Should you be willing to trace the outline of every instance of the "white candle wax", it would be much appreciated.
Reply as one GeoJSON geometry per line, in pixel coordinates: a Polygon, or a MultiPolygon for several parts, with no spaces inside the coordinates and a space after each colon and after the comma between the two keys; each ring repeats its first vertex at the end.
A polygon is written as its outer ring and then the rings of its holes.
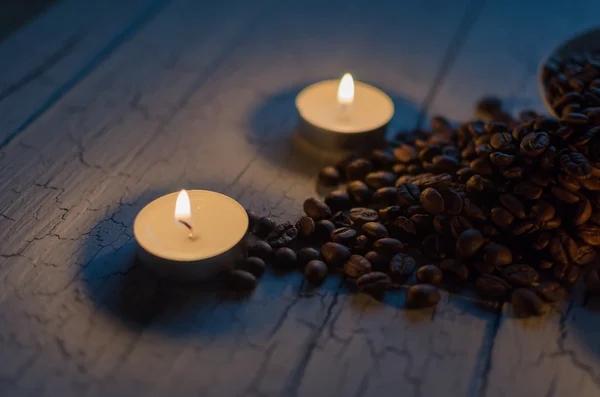
{"type": "Polygon", "coordinates": [[[140,258],[160,275],[186,281],[193,281],[209,277],[241,258],[244,254],[244,243],[249,223],[247,213],[241,205],[231,198],[219,193],[202,190],[189,190],[189,214],[177,214],[177,219],[175,211],[179,193],[172,193],[154,200],[141,210],[134,222],[134,235],[139,247],[140,258]],[[191,238],[189,229],[177,220],[182,220],[193,228],[191,238]]]}

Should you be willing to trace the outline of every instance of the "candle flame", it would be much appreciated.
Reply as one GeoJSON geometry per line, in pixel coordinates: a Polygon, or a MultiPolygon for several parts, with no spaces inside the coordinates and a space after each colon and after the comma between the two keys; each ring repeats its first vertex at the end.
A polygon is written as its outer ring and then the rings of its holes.
{"type": "Polygon", "coordinates": [[[189,223],[190,223],[191,219],[191,208],[189,196],[186,190],[182,189],[177,197],[176,201],[175,210],[175,219],[179,222],[183,221],[189,223]]]}
{"type": "Polygon", "coordinates": [[[352,104],[354,97],[354,81],[350,73],[345,73],[340,82],[337,94],[337,100],[339,104],[343,105],[347,105],[352,104]]]}

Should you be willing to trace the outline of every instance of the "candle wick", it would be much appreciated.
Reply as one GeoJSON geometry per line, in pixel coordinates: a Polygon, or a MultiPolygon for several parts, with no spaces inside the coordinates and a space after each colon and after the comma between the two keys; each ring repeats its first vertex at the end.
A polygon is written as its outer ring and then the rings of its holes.
{"type": "Polygon", "coordinates": [[[192,239],[193,239],[194,236],[193,231],[193,227],[187,222],[183,220],[178,220],[178,222],[182,224],[187,228],[188,228],[189,232],[189,238],[192,239]]]}
{"type": "Polygon", "coordinates": [[[346,102],[343,102],[339,103],[339,115],[340,119],[345,120],[347,120],[349,117],[349,109],[351,104],[346,102]]]}

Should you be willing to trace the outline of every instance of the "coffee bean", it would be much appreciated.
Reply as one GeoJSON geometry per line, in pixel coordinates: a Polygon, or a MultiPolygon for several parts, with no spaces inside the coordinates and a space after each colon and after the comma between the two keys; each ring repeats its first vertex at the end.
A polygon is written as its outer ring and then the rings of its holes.
{"type": "Polygon", "coordinates": [[[484,253],[483,260],[487,263],[496,266],[505,266],[512,263],[512,253],[507,247],[497,244],[487,244],[482,247],[484,253]]]}
{"type": "Polygon", "coordinates": [[[517,195],[522,196],[530,200],[535,200],[540,198],[542,194],[542,188],[541,186],[529,181],[521,181],[514,185],[513,192],[517,195]]]}
{"type": "Polygon", "coordinates": [[[471,257],[482,247],[484,243],[484,239],[481,233],[476,229],[468,229],[461,233],[457,240],[456,245],[456,253],[460,258],[465,260],[471,257]]]}
{"type": "Polygon", "coordinates": [[[487,220],[488,216],[484,211],[484,210],[471,201],[471,200],[467,198],[463,200],[464,206],[464,211],[467,216],[471,219],[475,221],[483,221],[487,220]]]}
{"type": "Polygon", "coordinates": [[[578,226],[584,224],[591,218],[592,214],[592,207],[590,201],[584,198],[577,204],[573,220],[573,224],[578,226]]]}
{"type": "Polygon", "coordinates": [[[452,233],[451,229],[450,220],[451,218],[445,215],[444,215],[439,214],[434,216],[433,225],[436,232],[441,235],[447,235],[452,233]]]}
{"type": "Polygon", "coordinates": [[[377,172],[373,172],[366,175],[365,181],[367,185],[371,188],[375,190],[385,187],[393,186],[396,179],[396,177],[393,173],[385,171],[379,171],[377,172]]]}
{"type": "Polygon", "coordinates": [[[529,265],[521,264],[512,265],[505,267],[502,271],[502,276],[513,285],[523,287],[531,286],[534,283],[538,281],[539,277],[539,273],[529,265]]]}
{"type": "Polygon", "coordinates": [[[347,191],[341,190],[336,190],[329,193],[325,198],[325,204],[329,207],[331,211],[335,213],[335,212],[347,210],[351,208],[351,204],[350,197],[347,191]]]}
{"type": "Polygon", "coordinates": [[[575,254],[577,250],[577,246],[574,240],[565,232],[559,229],[551,240],[549,247],[550,253],[555,262],[560,264],[565,265],[569,264],[571,260],[570,257],[570,253],[575,254]]]}
{"type": "Polygon", "coordinates": [[[383,187],[374,192],[371,198],[370,206],[376,209],[381,209],[393,205],[396,201],[397,193],[397,189],[394,187],[383,187]]]}
{"type": "Polygon", "coordinates": [[[378,219],[378,213],[372,209],[357,207],[350,210],[349,216],[352,222],[358,226],[362,225],[369,222],[376,222],[378,219]]]}
{"type": "Polygon", "coordinates": [[[347,227],[344,227],[333,230],[331,233],[331,242],[338,243],[344,245],[348,247],[351,247],[355,239],[357,234],[355,230],[351,228],[347,227]]]}
{"type": "MultiPolygon", "coordinates": [[[[401,235],[405,237],[409,236],[413,236],[417,234],[417,226],[414,221],[405,217],[401,216],[401,217],[396,218],[393,224],[401,234],[401,235]]],[[[413,216],[419,216],[418,214],[413,216]]]]}
{"type": "Polygon", "coordinates": [[[586,243],[592,246],[596,247],[600,246],[600,226],[595,224],[587,223],[578,227],[577,232],[578,237],[582,239],[586,243]]]}
{"type": "Polygon", "coordinates": [[[400,253],[404,250],[404,244],[400,241],[396,239],[390,238],[382,238],[374,242],[373,247],[374,251],[380,254],[390,256],[395,254],[400,253]]]}
{"type": "Polygon", "coordinates": [[[405,163],[409,163],[417,159],[418,154],[417,149],[412,146],[407,144],[403,144],[398,147],[394,149],[394,155],[400,162],[405,163]]]}
{"type": "Polygon", "coordinates": [[[260,277],[264,274],[266,267],[265,262],[261,258],[257,257],[247,257],[240,265],[240,269],[248,272],[252,274],[256,277],[260,277]]]}
{"type": "Polygon", "coordinates": [[[331,221],[337,228],[346,227],[351,227],[353,223],[352,222],[349,217],[347,212],[345,211],[338,211],[332,216],[331,221]]]}
{"type": "Polygon", "coordinates": [[[428,212],[432,214],[442,213],[444,210],[444,200],[438,191],[432,188],[428,188],[423,190],[420,197],[420,202],[422,207],[428,212]]]}
{"type": "Polygon", "coordinates": [[[249,221],[249,230],[253,232],[254,228],[258,222],[259,218],[259,217],[254,211],[247,209],[246,210],[249,221]]]}
{"type": "Polygon", "coordinates": [[[459,193],[454,190],[450,189],[440,192],[444,202],[444,208],[446,213],[452,215],[457,215],[461,213],[463,208],[463,200],[459,193]]]}
{"type": "Polygon", "coordinates": [[[407,254],[403,253],[398,253],[391,259],[389,272],[391,277],[398,282],[403,282],[411,276],[414,271],[416,267],[416,263],[415,259],[411,256],[407,254]]]}
{"type": "Polygon", "coordinates": [[[562,173],[559,173],[557,177],[557,181],[561,186],[563,188],[569,191],[574,192],[578,191],[580,188],[580,184],[577,178],[573,177],[561,172],[562,173]]]}
{"type": "Polygon", "coordinates": [[[540,251],[544,249],[549,245],[551,238],[551,236],[549,232],[540,232],[536,237],[532,245],[532,248],[536,251],[540,251]]]}
{"type": "Polygon", "coordinates": [[[300,236],[304,237],[308,237],[312,235],[314,233],[315,229],[315,223],[313,219],[307,216],[304,216],[300,218],[300,219],[296,224],[296,229],[297,229],[300,236]]]}
{"type": "Polygon", "coordinates": [[[547,133],[542,131],[533,132],[525,136],[522,140],[520,146],[521,152],[527,156],[535,157],[540,155],[547,149],[550,144],[550,138],[547,133]]]}
{"type": "Polygon", "coordinates": [[[555,185],[551,187],[551,191],[554,196],[560,200],[571,204],[577,203],[580,199],[580,196],[557,185],[555,185]]]}
{"type": "Polygon", "coordinates": [[[275,251],[275,259],[274,266],[282,269],[286,269],[286,270],[295,268],[297,264],[297,256],[295,252],[290,248],[286,247],[282,247],[275,251]]]}
{"type": "Polygon", "coordinates": [[[404,212],[400,206],[394,205],[379,210],[378,213],[379,219],[384,222],[392,222],[396,219],[404,214],[404,212]]]}
{"type": "Polygon", "coordinates": [[[337,227],[329,220],[322,220],[315,223],[315,230],[314,235],[316,240],[319,242],[329,241],[331,233],[337,227]]]}
{"type": "Polygon", "coordinates": [[[588,117],[584,114],[578,113],[568,113],[562,117],[562,120],[570,124],[580,125],[582,124],[586,125],[589,121],[588,117]]]}
{"type": "Polygon", "coordinates": [[[481,145],[477,145],[475,148],[475,152],[478,157],[486,157],[490,155],[493,151],[492,145],[488,144],[483,144],[481,145]]]}
{"type": "Polygon", "coordinates": [[[440,295],[439,291],[435,286],[427,284],[412,285],[407,291],[406,304],[408,308],[426,308],[430,307],[435,306],[439,303],[440,299],[440,295]]]}
{"type": "Polygon", "coordinates": [[[366,175],[373,171],[373,165],[368,159],[359,158],[349,163],[346,168],[346,178],[350,181],[358,180],[361,181],[365,181],[366,175]]]}
{"type": "Polygon", "coordinates": [[[479,157],[470,162],[469,166],[472,170],[478,174],[486,176],[493,174],[494,170],[493,164],[491,162],[487,157],[479,157]]]}
{"type": "Polygon", "coordinates": [[[290,222],[286,222],[275,227],[272,231],[267,237],[267,242],[274,248],[278,248],[290,245],[294,242],[298,234],[298,230],[290,222]]]}
{"type": "Polygon", "coordinates": [[[486,97],[479,100],[476,105],[476,111],[485,115],[490,116],[495,114],[502,109],[502,104],[501,100],[495,97],[486,97]]]}
{"type": "Polygon", "coordinates": [[[275,221],[270,218],[266,217],[260,217],[257,222],[254,229],[254,233],[257,237],[261,238],[265,238],[276,226],[275,221]]]}
{"type": "Polygon", "coordinates": [[[370,243],[369,239],[365,236],[361,235],[356,238],[352,247],[352,252],[359,254],[362,254],[368,251],[370,243]]]}
{"type": "Polygon", "coordinates": [[[540,230],[551,230],[560,227],[562,220],[560,217],[556,216],[555,217],[547,221],[543,222],[539,224],[540,230]]]}
{"type": "Polygon", "coordinates": [[[481,296],[488,299],[497,300],[504,300],[512,288],[510,284],[503,279],[499,277],[491,275],[483,275],[477,279],[476,286],[476,292],[481,296]]]}
{"type": "Polygon", "coordinates": [[[579,153],[575,152],[568,152],[560,154],[559,159],[561,166],[562,171],[569,175],[576,177],[582,178],[586,178],[590,176],[592,171],[592,168],[585,156],[579,153]]]}
{"type": "Polygon", "coordinates": [[[507,209],[516,217],[520,219],[525,219],[526,215],[524,207],[522,203],[519,199],[514,196],[510,194],[504,193],[499,196],[499,200],[502,205],[507,209]]]}
{"type": "Polygon", "coordinates": [[[456,239],[465,231],[469,229],[473,228],[473,224],[465,218],[461,216],[455,216],[450,219],[450,228],[452,236],[456,239]]]}
{"type": "Polygon", "coordinates": [[[369,158],[376,168],[390,169],[396,162],[396,159],[392,152],[386,149],[376,149],[371,151],[369,158]]]}
{"type": "Polygon", "coordinates": [[[319,183],[325,186],[335,186],[339,184],[341,179],[340,173],[335,167],[327,166],[322,169],[319,173],[318,178],[319,183]]]}
{"type": "Polygon", "coordinates": [[[422,189],[432,188],[440,191],[445,190],[451,186],[452,180],[452,176],[446,173],[442,173],[444,174],[433,175],[425,177],[419,180],[415,180],[413,183],[422,189]]]}
{"type": "Polygon", "coordinates": [[[555,209],[552,205],[547,202],[542,200],[538,200],[536,204],[532,207],[531,216],[535,218],[537,223],[541,223],[553,219],[555,215],[555,209]]]}
{"type": "Polygon", "coordinates": [[[433,265],[426,265],[418,269],[417,274],[417,278],[420,283],[427,284],[436,285],[440,284],[443,276],[442,272],[437,266],[433,265]]]}
{"type": "Polygon", "coordinates": [[[367,273],[371,272],[372,266],[370,262],[362,256],[358,255],[352,255],[348,261],[344,265],[344,271],[347,276],[353,278],[357,278],[367,273]]]}
{"type": "Polygon", "coordinates": [[[271,261],[273,254],[273,250],[271,246],[266,242],[261,240],[256,240],[258,241],[253,241],[248,244],[248,255],[251,257],[257,257],[261,259],[266,262],[271,261]]]}
{"type": "Polygon", "coordinates": [[[297,251],[296,256],[297,254],[297,262],[300,267],[304,267],[311,261],[316,260],[320,260],[320,255],[319,251],[314,248],[310,247],[306,247],[297,251]]]}
{"type": "Polygon", "coordinates": [[[506,132],[508,129],[507,123],[502,122],[493,121],[486,124],[485,125],[485,131],[490,135],[496,134],[497,133],[506,132]]]}
{"type": "Polygon", "coordinates": [[[517,288],[512,294],[511,300],[515,314],[520,317],[536,316],[544,314],[548,312],[548,305],[541,300],[536,293],[526,288],[517,288]]]}
{"type": "Polygon", "coordinates": [[[512,167],[506,168],[501,170],[501,173],[504,178],[511,179],[519,179],[522,177],[523,173],[524,172],[523,167],[517,166],[512,167]]]}
{"type": "Polygon", "coordinates": [[[419,204],[420,197],[421,193],[420,189],[415,185],[411,183],[405,183],[397,186],[397,201],[398,205],[405,208],[414,205],[419,204]]]}
{"type": "Polygon", "coordinates": [[[347,192],[351,200],[355,203],[359,205],[365,205],[369,203],[373,194],[372,190],[362,181],[353,181],[348,184],[347,188],[347,192]]]}
{"type": "Polygon", "coordinates": [[[321,255],[326,263],[333,268],[338,268],[343,266],[350,258],[351,254],[347,247],[337,243],[330,242],[325,244],[321,248],[321,255]]]}
{"type": "Polygon", "coordinates": [[[319,260],[312,260],[306,265],[305,272],[305,277],[310,283],[314,285],[318,285],[322,283],[326,276],[328,272],[328,268],[326,264],[319,260]]]}
{"type": "Polygon", "coordinates": [[[576,264],[580,266],[586,265],[594,262],[597,256],[597,250],[593,247],[581,242],[577,242],[577,251],[573,254],[571,254],[571,260],[576,264]]]}
{"type": "Polygon", "coordinates": [[[459,165],[459,161],[458,161],[457,157],[449,155],[439,155],[432,158],[432,162],[434,169],[438,172],[453,172],[458,169],[459,165]]]}
{"type": "Polygon", "coordinates": [[[376,222],[367,222],[361,226],[361,229],[366,236],[373,240],[377,240],[388,236],[388,232],[385,226],[380,223],[376,222]]]}
{"type": "Polygon", "coordinates": [[[586,289],[591,295],[596,295],[600,294],[600,268],[588,269],[590,270],[586,273],[585,280],[586,289]]]}
{"type": "Polygon", "coordinates": [[[499,234],[499,232],[497,228],[491,224],[485,224],[487,225],[483,225],[482,232],[482,233],[485,237],[489,237],[489,238],[498,236],[499,234]]]}
{"type": "Polygon", "coordinates": [[[453,259],[445,259],[440,262],[439,267],[442,271],[445,274],[451,279],[458,281],[467,281],[469,274],[468,268],[461,262],[457,261],[453,259]]]}
{"type": "Polygon", "coordinates": [[[494,152],[496,153],[491,153],[489,157],[491,163],[497,166],[503,167],[511,165],[514,161],[516,157],[512,155],[499,152],[494,152]]]}
{"type": "Polygon", "coordinates": [[[234,270],[229,273],[228,277],[228,281],[229,285],[236,289],[243,290],[249,290],[255,288],[257,281],[256,277],[251,273],[244,270],[238,270],[234,270]]]}
{"type": "Polygon", "coordinates": [[[371,264],[373,270],[386,272],[389,271],[390,255],[381,254],[375,251],[368,251],[364,256],[371,264]]]}
{"type": "Polygon", "coordinates": [[[552,183],[556,183],[553,177],[547,173],[545,172],[532,172],[529,177],[531,181],[541,186],[545,187],[552,183]]]}
{"type": "Polygon", "coordinates": [[[322,201],[315,198],[309,198],[303,203],[303,208],[306,214],[314,220],[317,221],[331,217],[332,213],[330,207],[322,201]]]}
{"type": "Polygon", "coordinates": [[[356,285],[359,291],[368,293],[378,295],[382,293],[386,290],[391,287],[391,281],[390,277],[386,274],[381,272],[371,272],[363,275],[356,281],[356,285]]]}
{"type": "Polygon", "coordinates": [[[491,219],[496,225],[502,229],[507,229],[511,225],[514,220],[514,216],[507,210],[500,207],[496,207],[491,209],[491,219]]]}
{"type": "Polygon", "coordinates": [[[548,302],[556,302],[561,301],[566,298],[567,294],[566,290],[562,287],[559,283],[550,281],[544,281],[535,287],[535,292],[544,300],[548,302]]]}
{"type": "Polygon", "coordinates": [[[441,154],[441,150],[442,150],[440,146],[435,144],[430,144],[425,147],[419,152],[418,157],[421,161],[426,162],[431,162],[433,158],[434,157],[441,154]]]}
{"type": "Polygon", "coordinates": [[[495,268],[493,265],[485,263],[486,262],[475,262],[472,266],[479,275],[492,274],[490,273],[494,272],[495,268]]]}
{"type": "Polygon", "coordinates": [[[581,272],[581,268],[578,266],[571,266],[573,265],[569,266],[567,271],[565,280],[570,284],[574,284],[579,278],[581,272]]]}

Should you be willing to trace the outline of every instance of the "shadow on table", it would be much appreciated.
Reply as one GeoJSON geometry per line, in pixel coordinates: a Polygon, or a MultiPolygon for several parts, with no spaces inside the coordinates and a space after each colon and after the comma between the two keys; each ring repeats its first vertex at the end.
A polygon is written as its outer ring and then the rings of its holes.
{"type": "MultiPolygon", "coordinates": [[[[314,177],[321,167],[333,162],[332,156],[325,153],[314,155],[298,148],[291,142],[298,123],[298,117],[295,104],[296,97],[301,90],[314,82],[307,83],[289,88],[258,101],[258,105],[248,113],[248,140],[256,146],[258,154],[270,162],[298,174],[314,177]]],[[[401,94],[387,91],[394,103],[395,109],[395,114],[390,124],[389,132],[390,136],[401,129],[414,130],[420,113],[419,107],[405,99],[401,94]]]]}

